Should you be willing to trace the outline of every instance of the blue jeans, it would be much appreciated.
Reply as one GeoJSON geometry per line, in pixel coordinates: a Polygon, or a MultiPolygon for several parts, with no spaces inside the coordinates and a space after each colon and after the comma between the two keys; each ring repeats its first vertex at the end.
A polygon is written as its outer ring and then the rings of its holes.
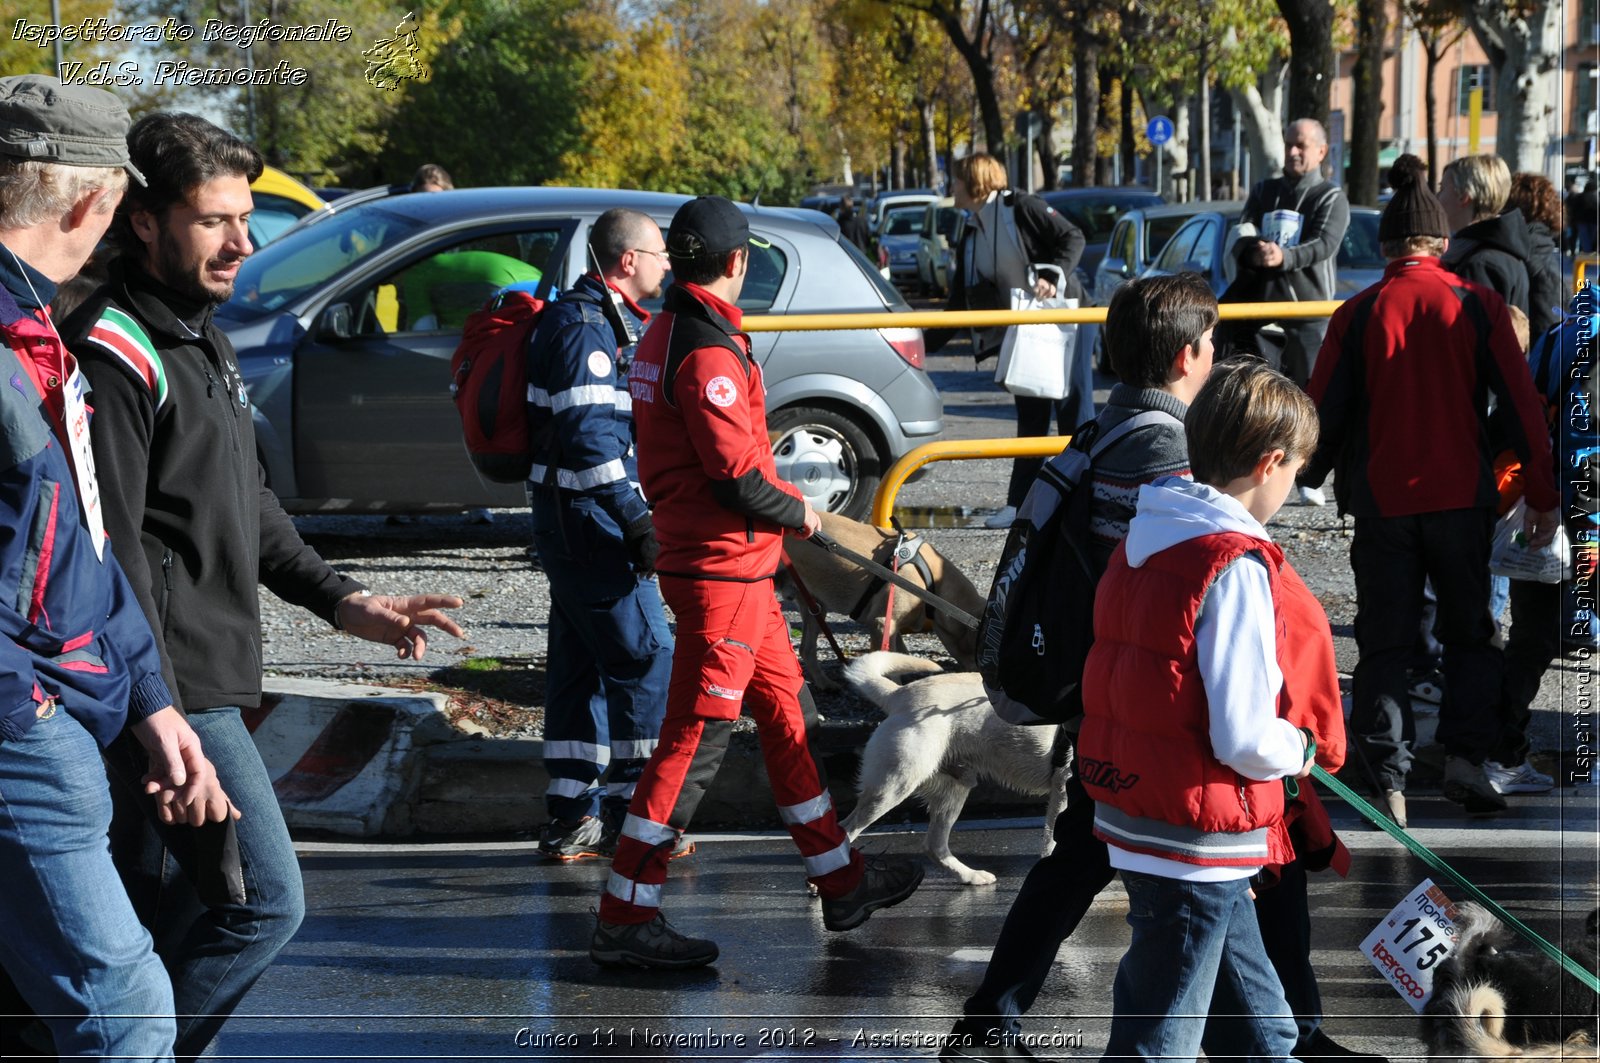
{"type": "Polygon", "coordinates": [[[106,753],[115,781],[116,815],[112,833],[112,853],[139,918],[150,928],[171,979],[178,1022],[176,1054],[180,1060],[200,1056],[247,993],[296,933],[306,912],[299,865],[269,777],[236,706],[191,712],[188,717],[225,790],[244,816],[236,823],[246,902],[205,908],[192,885],[197,857],[191,828],[159,824],[137,784],[146,764],[142,750],[124,735],[106,753]]]}
{"type": "Polygon", "coordinates": [[[38,720],[22,739],[0,742],[0,874],[0,961],[30,1007],[47,1020],[59,1056],[171,1059],[174,1041],[173,998],[168,977],[152,950],[152,941],[120,889],[105,839],[113,807],[98,745],[79,723],[59,708],[52,717],[38,720]]]}
{"type": "Polygon", "coordinates": [[[569,822],[598,813],[603,797],[621,814],[630,799],[655,746],[665,712],[674,644],[656,580],[640,578],[631,567],[621,541],[604,518],[584,503],[546,487],[530,491],[535,545],[550,585],[544,754],[549,781],[545,804],[552,819],[569,822]]]}
{"type": "Polygon", "coordinates": [[[1222,1029],[1213,1030],[1216,1054],[1261,1059],[1290,1058],[1296,1045],[1297,1027],[1261,939],[1247,879],[1210,883],[1188,882],[1121,870],[1129,900],[1132,941],[1119,966],[1113,986],[1113,1018],[1105,1058],[1196,1058],[1210,1012],[1240,1020],[1227,1025],[1225,1045],[1222,1029]]]}

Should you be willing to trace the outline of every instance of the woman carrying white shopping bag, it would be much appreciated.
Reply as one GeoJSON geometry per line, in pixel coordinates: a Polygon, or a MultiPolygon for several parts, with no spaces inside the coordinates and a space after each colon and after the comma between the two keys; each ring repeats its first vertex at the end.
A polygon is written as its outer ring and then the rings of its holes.
{"type": "MultiPolygon", "coordinates": [[[[1082,287],[1074,272],[1085,245],[1085,235],[1038,196],[1009,190],[1005,166],[988,154],[976,153],[955,161],[952,167],[952,194],[956,206],[970,212],[973,223],[967,226],[958,249],[946,310],[1012,309],[1012,289],[1043,299],[1084,299],[1082,287]]],[[[1083,386],[1067,371],[1068,388],[1064,399],[1016,396],[1018,437],[1049,435],[1052,414],[1062,435],[1094,416],[1092,388],[1083,386]]],[[[1007,492],[1006,508],[988,522],[991,527],[1007,527],[1042,464],[1042,459],[1015,459],[1007,492]]],[[[1000,353],[1008,329],[999,327],[973,330],[974,356],[979,363],[1000,353]]],[[[927,348],[930,353],[940,349],[958,331],[954,329],[927,330],[927,348]]]]}

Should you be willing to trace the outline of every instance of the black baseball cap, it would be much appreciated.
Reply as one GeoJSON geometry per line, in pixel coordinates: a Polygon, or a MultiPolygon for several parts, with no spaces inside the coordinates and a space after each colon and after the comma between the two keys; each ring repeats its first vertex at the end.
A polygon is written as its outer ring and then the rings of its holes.
{"type": "Polygon", "coordinates": [[[733,202],[723,196],[709,195],[695,198],[681,206],[671,221],[666,241],[669,254],[672,258],[691,260],[725,254],[738,249],[749,243],[764,247],[771,246],[767,242],[752,235],[744,214],[733,202]]]}
{"type": "Polygon", "coordinates": [[[0,155],[74,166],[123,168],[140,186],[146,184],[142,173],[130,162],[126,138],[131,124],[127,108],[111,93],[95,87],[64,84],[54,77],[30,74],[0,78],[0,155]]]}

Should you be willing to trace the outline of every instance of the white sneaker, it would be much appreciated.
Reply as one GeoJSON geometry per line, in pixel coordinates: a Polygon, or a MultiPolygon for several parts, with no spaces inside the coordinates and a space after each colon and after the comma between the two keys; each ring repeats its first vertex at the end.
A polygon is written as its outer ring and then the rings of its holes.
{"type": "Polygon", "coordinates": [[[1492,787],[1500,794],[1530,793],[1547,793],[1555,787],[1553,778],[1537,771],[1526,759],[1522,764],[1509,767],[1492,760],[1485,760],[1484,766],[1492,787]]]}
{"type": "Polygon", "coordinates": [[[1320,507],[1326,505],[1326,497],[1322,489],[1313,487],[1297,486],[1299,504],[1320,507]]]}
{"type": "Polygon", "coordinates": [[[1017,514],[1016,507],[1007,505],[985,520],[985,527],[991,529],[1009,529],[1015,521],[1017,514]]]}

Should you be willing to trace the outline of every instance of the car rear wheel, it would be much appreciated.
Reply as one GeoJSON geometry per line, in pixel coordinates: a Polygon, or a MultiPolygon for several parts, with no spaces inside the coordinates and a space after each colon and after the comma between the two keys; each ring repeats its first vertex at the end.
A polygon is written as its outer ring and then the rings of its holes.
{"type": "Polygon", "coordinates": [[[829,408],[793,406],[774,411],[767,420],[778,475],[798,488],[816,510],[833,512],[858,520],[866,518],[882,475],[881,460],[867,433],[852,419],[829,408]]]}

